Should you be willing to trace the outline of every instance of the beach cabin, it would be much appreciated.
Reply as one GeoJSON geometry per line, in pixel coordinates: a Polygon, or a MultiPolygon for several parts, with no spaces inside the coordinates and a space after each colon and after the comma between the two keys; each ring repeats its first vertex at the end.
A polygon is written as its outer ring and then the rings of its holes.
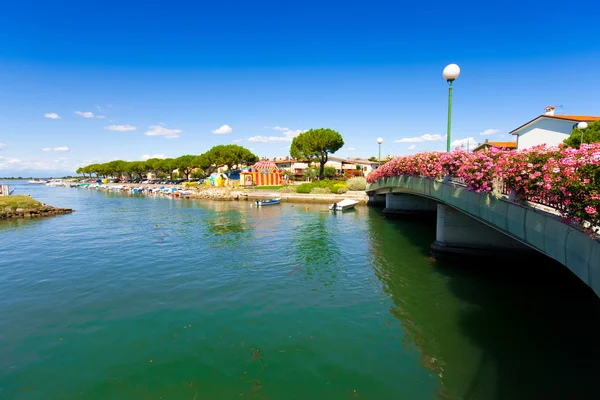
{"type": "Polygon", "coordinates": [[[257,186],[272,186],[281,185],[283,181],[282,176],[282,170],[278,168],[276,164],[268,160],[263,160],[256,163],[251,167],[243,170],[241,173],[241,184],[246,186],[250,184],[257,186]]]}

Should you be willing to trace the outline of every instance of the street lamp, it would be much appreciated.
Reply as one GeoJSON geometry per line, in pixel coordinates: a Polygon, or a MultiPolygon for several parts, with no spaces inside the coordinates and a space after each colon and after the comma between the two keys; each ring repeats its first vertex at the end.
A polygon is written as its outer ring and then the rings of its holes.
{"type": "Polygon", "coordinates": [[[588,126],[587,122],[582,121],[577,124],[577,128],[581,131],[581,138],[580,145],[584,144],[583,143],[583,135],[584,131],[587,127],[588,126]]]}
{"type": "Polygon", "coordinates": [[[378,164],[379,162],[378,166],[382,165],[381,164],[381,144],[383,143],[383,139],[381,137],[377,139],[377,142],[379,146],[379,159],[378,164]]]}
{"type": "Polygon", "coordinates": [[[458,65],[454,64],[450,64],[445,67],[443,71],[443,75],[444,79],[448,82],[449,86],[448,114],[447,131],[447,152],[450,152],[451,134],[451,124],[452,102],[452,85],[454,80],[458,77],[460,73],[460,69],[458,65]]]}

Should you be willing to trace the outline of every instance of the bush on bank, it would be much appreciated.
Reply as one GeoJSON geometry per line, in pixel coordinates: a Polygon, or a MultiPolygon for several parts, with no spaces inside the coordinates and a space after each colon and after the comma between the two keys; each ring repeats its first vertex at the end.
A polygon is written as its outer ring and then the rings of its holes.
{"type": "Polygon", "coordinates": [[[346,185],[338,182],[325,179],[326,180],[320,180],[308,183],[304,183],[296,187],[296,193],[316,193],[312,190],[316,188],[326,189],[330,190],[326,193],[346,193],[342,190],[346,189],[346,185]]]}
{"type": "Polygon", "coordinates": [[[347,183],[348,190],[353,191],[362,191],[366,189],[366,179],[363,177],[355,177],[348,179],[346,183],[347,183]]]}
{"type": "Polygon", "coordinates": [[[520,151],[509,151],[492,148],[479,152],[466,152],[459,149],[448,153],[435,152],[396,157],[368,175],[367,182],[372,183],[382,178],[403,175],[409,175],[440,179],[447,176],[462,180],[469,189],[479,193],[505,189],[517,199],[550,204],[559,210],[568,222],[573,221],[579,223],[588,222],[593,226],[600,226],[600,147],[600,143],[584,144],[579,148],[538,146],[520,151]]]}

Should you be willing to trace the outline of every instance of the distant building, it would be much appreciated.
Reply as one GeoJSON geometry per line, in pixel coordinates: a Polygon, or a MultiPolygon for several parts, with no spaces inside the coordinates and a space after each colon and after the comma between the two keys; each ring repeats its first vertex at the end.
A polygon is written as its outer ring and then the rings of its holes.
{"type": "Polygon", "coordinates": [[[473,149],[473,152],[481,151],[485,149],[492,148],[490,147],[512,150],[516,150],[517,148],[517,143],[515,142],[491,142],[486,139],[484,143],[477,144],[479,145],[473,149]]]}
{"type": "Polygon", "coordinates": [[[275,163],[279,169],[286,170],[291,172],[295,178],[303,178],[305,169],[308,168],[309,164],[308,162],[302,162],[290,157],[286,157],[284,158],[275,158],[270,161],[275,163]]]}
{"type": "MultiPolygon", "coordinates": [[[[366,176],[369,174],[379,166],[379,162],[377,161],[371,161],[367,159],[355,158],[348,158],[347,160],[352,163],[355,167],[355,169],[358,165],[364,176],[366,176]]],[[[381,164],[384,164],[385,162],[386,161],[382,160],[381,164]]]]}
{"type": "Polygon", "coordinates": [[[356,164],[348,160],[329,155],[328,160],[325,164],[325,166],[330,167],[334,167],[336,170],[336,174],[341,175],[343,174],[345,170],[350,169],[356,169],[356,164]]]}
{"type": "Polygon", "coordinates": [[[600,116],[561,115],[554,115],[554,106],[548,106],[545,110],[545,114],[539,116],[526,123],[509,133],[517,136],[517,149],[520,150],[530,148],[539,145],[545,144],[549,146],[557,146],[563,143],[564,140],[570,136],[574,127],[580,122],[594,122],[600,120],[600,116]]]}

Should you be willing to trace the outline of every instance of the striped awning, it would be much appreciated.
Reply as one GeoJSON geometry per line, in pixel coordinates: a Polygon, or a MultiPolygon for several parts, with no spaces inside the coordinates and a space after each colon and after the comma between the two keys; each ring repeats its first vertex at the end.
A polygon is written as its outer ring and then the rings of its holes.
{"type": "Polygon", "coordinates": [[[274,172],[279,170],[279,169],[276,164],[271,161],[267,160],[264,160],[257,162],[253,165],[252,170],[255,171],[259,171],[265,173],[269,173],[274,172]]]}

